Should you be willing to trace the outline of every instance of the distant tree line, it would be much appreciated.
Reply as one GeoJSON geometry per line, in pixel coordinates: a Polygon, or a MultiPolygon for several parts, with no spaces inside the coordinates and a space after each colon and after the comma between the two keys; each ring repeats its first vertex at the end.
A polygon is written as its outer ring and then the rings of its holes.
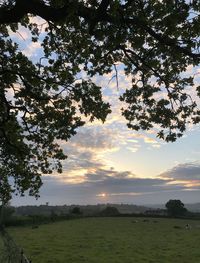
{"type": "Polygon", "coordinates": [[[200,213],[196,213],[188,211],[180,200],[175,200],[171,199],[165,205],[166,209],[150,209],[145,212],[135,213],[121,213],[117,207],[108,204],[106,205],[96,205],[90,207],[94,208],[89,213],[85,213],[83,206],[72,206],[68,207],[65,211],[61,209],[57,206],[52,206],[44,205],[39,207],[33,206],[31,211],[31,206],[28,206],[27,211],[24,206],[22,209],[23,213],[20,214],[15,211],[19,209],[10,206],[0,207],[0,219],[1,217],[0,225],[13,226],[32,225],[32,227],[36,227],[41,224],[49,223],[57,221],[65,220],[82,218],[87,217],[124,217],[170,217],[194,219],[200,219],[200,213]]]}

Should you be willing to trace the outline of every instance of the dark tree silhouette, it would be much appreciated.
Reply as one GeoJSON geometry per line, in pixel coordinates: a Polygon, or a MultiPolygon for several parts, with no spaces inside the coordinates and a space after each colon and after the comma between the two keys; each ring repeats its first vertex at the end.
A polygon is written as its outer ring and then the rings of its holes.
{"type": "Polygon", "coordinates": [[[75,206],[75,208],[74,206],[70,212],[75,215],[81,215],[82,213],[81,209],[80,208],[80,207],[75,206]]]}
{"type": "Polygon", "coordinates": [[[170,200],[166,203],[165,207],[166,206],[168,213],[171,216],[183,216],[187,211],[187,209],[185,208],[183,203],[179,200],[170,200]]]}
{"type": "Polygon", "coordinates": [[[108,206],[100,212],[100,215],[103,216],[116,216],[120,214],[117,208],[116,207],[108,206]]]}

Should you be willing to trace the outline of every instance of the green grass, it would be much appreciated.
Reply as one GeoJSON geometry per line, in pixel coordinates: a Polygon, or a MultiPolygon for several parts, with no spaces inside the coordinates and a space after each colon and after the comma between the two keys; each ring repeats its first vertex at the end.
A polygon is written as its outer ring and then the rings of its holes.
{"type": "Polygon", "coordinates": [[[170,219],[149,219],[149,222],[143,222],[143,219],[136,219],[140,222],[135,223],[135,218],[86,218],[84,219],[64,221],[46,225],[42,225],[35,229],[28,227],[9,228],[9,231],[15,240],[17,244],[24,248],[26,255],[35,263],[91,263],[139,263],[143,262],[154,263],[188,263],[192,262],[196,263],[200,262],[200,234],[199,221],[189,221],[170,219]],[[190,223],[192,227],[191,231],[184,228],[186,223],[190,223]],[[173,228],[177,226],[182,228],[173,228]]]}
{"type": "Polygon", "coordinates": [[[0,252],[4,247],[3,241],[1,235],[0,233],[0,235],[0,252]]]}
{"type": "Polygon", "coordinates": [[[5,249],[3,240],[1,234],[0,235],[0,263],[1,263],[5,262],[5,258],[4,257],[6,249],[5,251],[5,249]]]}

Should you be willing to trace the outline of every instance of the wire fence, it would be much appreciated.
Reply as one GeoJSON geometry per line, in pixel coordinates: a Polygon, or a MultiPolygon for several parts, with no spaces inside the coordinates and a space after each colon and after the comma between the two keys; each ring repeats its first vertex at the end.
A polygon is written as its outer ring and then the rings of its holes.
{"type": "Polygon", "coordinates": [[[31,260],[28,260],[23,251],[23,250],[18,247],[12,238],[7,231],[3,228],[4,229],[0,229],[0,237],[2,238],[4,245],[4,246],[0,251],[0,263],[31,263],[31,260]]]}

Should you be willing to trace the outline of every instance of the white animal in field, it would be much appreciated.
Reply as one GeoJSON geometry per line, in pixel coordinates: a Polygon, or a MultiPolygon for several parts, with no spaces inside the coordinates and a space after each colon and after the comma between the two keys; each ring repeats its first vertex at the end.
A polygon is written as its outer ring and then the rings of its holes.
{"type": "Polygon", "coordinates": [[[186,224],[185,227],[185,229],[190,230],[192,228],[190,224],[186,224]]]}

